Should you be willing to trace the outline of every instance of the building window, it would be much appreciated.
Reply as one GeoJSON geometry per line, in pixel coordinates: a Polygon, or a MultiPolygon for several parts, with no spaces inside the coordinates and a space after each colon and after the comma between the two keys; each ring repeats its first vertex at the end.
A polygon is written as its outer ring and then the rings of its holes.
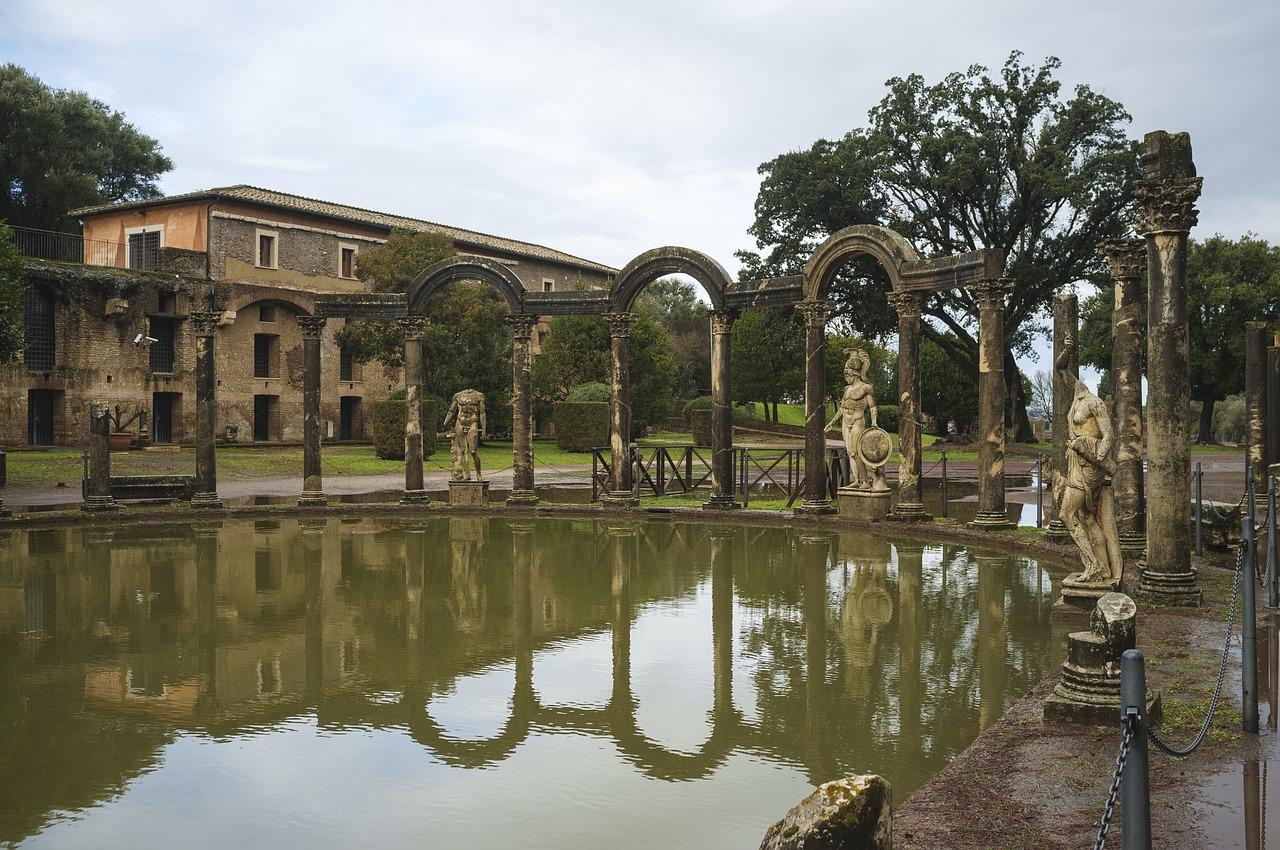
{"type": "Polygon", "coordinates": [[[357,376],[356,364],[349,349],[344,346],[339,348],[339,380],[343,382],[352,382],[360,380],[357,376]]]}
{"type": "Polygon", "coordinates": [[[125,229],[126,245],[126,264],[128,268],[138,270],[148,270],[156,268],[159,250],[163,247],[164,225],[150,225],[148,226],[125,229]]]}
{"type": "Polygon", "coordinates": [[[55,363],[55,312],[52,292],[44,287],[31,286],[27,288],[24,293],[25,363],[28,370],[34,372],[47,372],[53,370],[55,363]]]}
{"type": "Polygon", "coordinates": [[[255,263],[256,267],[272,269],[278,268],[278,234],[274,231],[256,229],[255,263]]]}
{"type": "Polygon", "coordinates": [[[274,323],[276,320],[276,309],[275,305],[268,304],[264,304],[259,307],[259,318],[260,322],[269,323],[274,323]]]}
{"type": "Polygon", "coordinates": [[[279,336],[272,334],[254,334],[254,378],[275,378],[279,376],[278,362],[279,336]]]}
{"type": "Polygon", "coordinates": [[[357,247],[354,245],[344,244],[340,244],[339,249],[339,276],[343,278],[352,279],[356,278],[356,263],[357,247]]]}
{"type": "Polygon", "coordinates": [[[552,279],[544,278],[542,282],[544,292],[555,292],[555,281],[552,279]]]}
{"type": "Polygon", "coordinates": [[[175,331],[176,319],[158,316],[152,316],[149,321],[149,329],[148,334],[154,341],[150,343],[149,352],[149,368],[154,373],[172,373],[174,369],[175,353],[175,331]]]}

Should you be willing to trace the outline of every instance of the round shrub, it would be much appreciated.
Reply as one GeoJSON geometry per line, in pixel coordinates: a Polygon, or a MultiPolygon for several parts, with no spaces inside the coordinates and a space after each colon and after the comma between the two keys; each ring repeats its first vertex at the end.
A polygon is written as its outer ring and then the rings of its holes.
{"type": "Polygon", "coordinates": [[[713,406],[713,398],[709,395],[703,395],[695,398],[686,403],[683,410],[683,414],[686,420],[692,421],[692,417],[695,411],[704,410],[709,412],[713,406]]]}
{"type": "Polygon", "coordinates": [[[609,385],[599,382],[590,382],[573,387],[566,396],[565,401],[572,402],[597,402],[612,403],[612,391],[609,385]]]}
{"type": "Polygon", "coordinates": [[[610,404],[596,401],[578,402],[564,401],[556,404],[554,410],[554,420],[556,444],[561,450],[581,452],[608,445],[610,436],[610,404]]]}
{"type": "Polygon", "coordinates": [[[709,446],[711,442],[712,427],[711,416],[712,410],[708,409],[694,409],[690,415],[690,422],[693,441],[696,446],[709,446]]]}
{"type": "Polygon", "coordinates": [[[895,405],[877,405],[877,423],[879,427],[890,433],[897,433],[899,428],[899,408],[895,405]]]}

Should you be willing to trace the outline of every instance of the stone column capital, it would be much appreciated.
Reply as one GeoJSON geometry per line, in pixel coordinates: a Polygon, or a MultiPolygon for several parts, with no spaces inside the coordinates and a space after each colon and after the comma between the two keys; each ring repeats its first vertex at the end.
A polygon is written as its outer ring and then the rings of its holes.
{"type": "Polygon", "coordinates": [[[538,316],[519,314],[511,314],[504,317],[504,322],[510,331],[513,341],[528,341],[538,321],[538,316]]]}
{"type": "Polygon", "coordinates": [[[1111,277],[1115,280],[1137,279],[1143,276],[1145,267],[1146,249],[1144,240],[1129,238],[1104,239],[1099,245],[1098,252],[1108,264],[1111,277]]]}
{"type": "Polygon", "coordinates": [[[630,334],[630,326],[633,318],[633,314],[629,312],[610,312],[603,315],[609,325],[612,338],[628,338],[630,334]]]}
{"type": "Polygon", "coordinates": [[[195,336],[208,337],[214,336],[220,317],[220,313],[208,311],[193,311],[188,316],[195,336]]]}
{"type": "Polygon", "coordinates": [[[710,312],[713,334],[726,334],[730,332],[733,323],[737,318],[740,313],[736,310],[714,310],[710,312]]]}
{"type": "Polygon", "coordinates": [[[326,317],[314,316],[299,316],[297,319],[303,339],[319,339],[327,321],[326,317]]]}
{"type": "Polygon", "coordinates": [[[1003,310],[1005,306],[1005,299],[1014,290],[1015,282],[1013,278],[987,278],[978,280],[970,287],[978,301],[980,309],[992,309],[1003,310]]]}
{"type": "Polygon", "coordinates": [[[925,303],[932,293],[923,291],[893,291],[887,294],[887,299],[895,308],[901,318],[919,319],[925,303]]]}
{"type": "Polygon", "coordinates": [[[801,301],[796,304],[796,308],[804,318],[806,328],[815,328],[824,329],[833,311],[833,305],[829,300],[811,300],[801,301]]]}
{"type": "Polygon", "coordinates": [[[1136,227],[1139,234],[1149,236],[1161,233],[1186,234],[1198,222],[1198,212],[1194,204],[1202,192],[1203,177],[1189,176],[1152,180],[1139,180],[1135,185],[1135,195],[1138,207],[1136,227]]]}
{"type": "Polygon", "coordinates": [[[400,318],[396,320],[400,327],[406,340],[423,340],[428,324],[428,319],[424,316],[414,315],[400,318]]]}

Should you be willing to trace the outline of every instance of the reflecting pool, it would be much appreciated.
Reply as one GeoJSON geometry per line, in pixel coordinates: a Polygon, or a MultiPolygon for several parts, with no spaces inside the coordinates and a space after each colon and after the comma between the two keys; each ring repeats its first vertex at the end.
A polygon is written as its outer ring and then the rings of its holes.
{"type": "Polygon", "coordinates": [[[1058,580],[1030,559],[851,532],[674,522],[438,517],[429,521],[308,519],[119,529],[74,528],[0,533],[0,841],[27,847],[159,848],[292,847],[754,847],[770,824],[818,783],[850,773],[881,772],[901,802],[1061,660],[1048,615],[1058,580]]]}

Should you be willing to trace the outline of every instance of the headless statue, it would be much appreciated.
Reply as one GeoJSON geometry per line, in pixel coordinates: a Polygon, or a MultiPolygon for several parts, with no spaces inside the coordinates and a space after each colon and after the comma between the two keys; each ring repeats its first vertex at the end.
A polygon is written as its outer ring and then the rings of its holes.
{"type": "Polygon", "coordinates": [[[469,453],[474,464],[477,481],[481,478],[481,466],[478,452],[479,442],[486,430],[486,417],[484,395],[473,389],[466,389],[455,394],[443,424],[446,429],[453,423],[453,435],[451,443],[452,471],[450,476],[452,481],[471,480],[471,470],[467,457],[469,453]]]}

